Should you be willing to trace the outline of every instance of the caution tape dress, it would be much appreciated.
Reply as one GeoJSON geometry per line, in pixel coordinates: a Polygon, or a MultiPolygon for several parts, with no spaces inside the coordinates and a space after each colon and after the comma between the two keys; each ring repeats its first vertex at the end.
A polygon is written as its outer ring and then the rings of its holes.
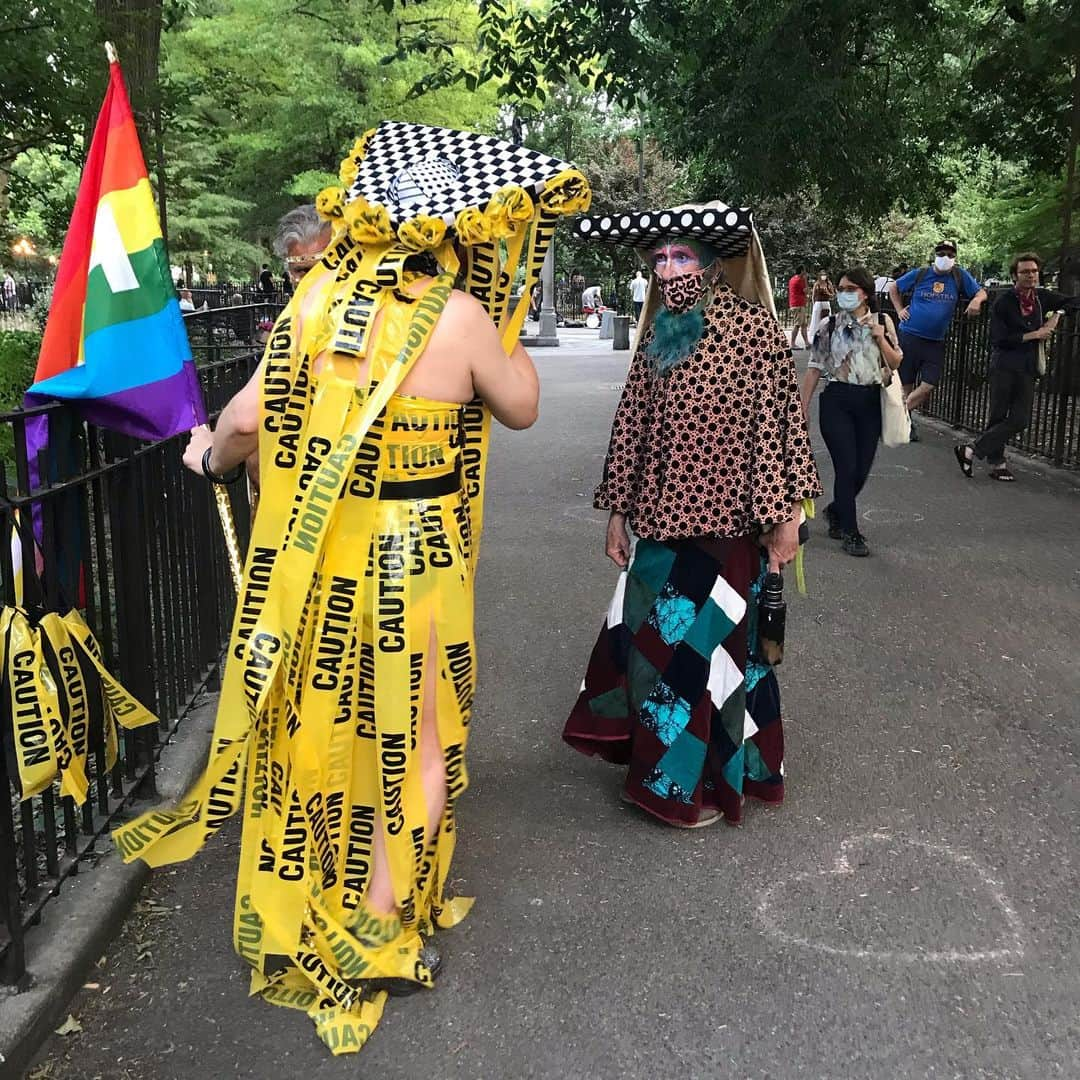
{"type": "MultiPolygon", "coordinates": [[[[445,892],[455,841],[455,802],[467,785],[465,750],[476,677],[473,591],[491,413],[481,403],[459,404],[402,396],[399,387],[427,345],[458,276],[491,315],[508,350],[516,341],[525,311],[508,302],[519,258],[524,261],[526,293],[536,281],[558,217],[588,207],[589,186],[581,174],[551,162],[533,197],[520,187],[498,189],[485,205],[461,209],[451,237],[443,220],[418,214],[394,228],[386,208],[329,188],[315,203],[337,231],[317,271],[308,274],[274,327],[264,355],[259,446],[261,492],[237,606],[208,768],[179,806],[151,811],[113,833],[123,856],[157,866],[189,858],[243,805],[244,815],[234,923],[235,948],[253,968],[251,988],[268,1001],[308,1011],[323,1042],[336,1054],[359,1050],[381,1018],[387,992],[368,985],[371,979],[405,978],[429,987],[433,976],[420,957],[423,936],[461,921],[473,901],[445,892]],[[430,836],[420,768],[420,724],[432,668],[438,733],[446,776],[447,804],[430,836]],[[375,916],[366,903],[378,833],[384,843],[397,914],[375,916]],[[419,279],[406,268],[417,252],[428,252],[440,269],[416,297],[405,288],[419,279]]],[[[385,125],[360,139],[341,169],[345,184],[370,164],[384,133],[388,146],[400,145],[399,126],[385,125]]]]}
{"type": "Polygon", "coordinates": [[[122,853],[158,865],[188,857],[246,800],[234,928],[235,949],[253,966],[252,990],[272,1002],[308,1010],[326,1044],[336,1052],[359,1048],[379,1020],[386,994],[365,992],[365,979],[402,976],[428,986],[432,975],[418,958],[423,935],[459,922],[472,901],[443,895],[454,846],[454,802],[467,785],[464,756],[474,685],[472,514],[463,483],[463,406],[382,392],[404,376],[401,351],[422,352],[450,288],[442,277],[414,305],[391,299],[382,309],[382,330],[373,348],[371,389],[359,390],[349,362],[331,364],[314,376],[309,356],[294,349],[290,316],[278,323],[268,349],[263,388],[262,493],[236,618],[210,768],[182,807],[147,814],[115,832],[122,853]],[[446,768],[448,799],[438,830],[425,842],[427,811],[420,780],[419,730],[428,665],[436,667],[438,732],[446,768]],[[398,917],[376,917],[364,905],[376,829],[384,834],[398,917]]]}

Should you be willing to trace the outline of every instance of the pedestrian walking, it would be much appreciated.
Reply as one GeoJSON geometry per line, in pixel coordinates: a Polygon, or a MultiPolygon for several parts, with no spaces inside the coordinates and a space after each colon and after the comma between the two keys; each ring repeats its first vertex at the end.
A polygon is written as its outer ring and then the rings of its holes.
{"type": "MultiPolygon", "coordinates": [[[[919,409],[927,402],[940,381],[944,360],[944,344],[950,322],[960,299],[968,299],[965,315],[976,317],[987,298],[986,292],[969,272],[956,265],[957,246],[952,240],[943,240],[935,246],[933,265],[909,271],[888,286],[888,294],[900,321],[900,345],[905,357],[900,373],[909,412],[919,409]]],[[[912,441],[919,441],[912,425],[912,441]]]]}
{"type": "Polygon", "coordinates": [[[882,429],[881,387],[900,365],[903,357],[892,321],[886,314],[877,312],[873,276],[865,267],[856,267],[845,271],[839,282],[836,300],[841,312],[825,321],[815,337],[809,367],[803,378],[801,396],[805,415],[821,378],[827,383],[820,400],[819,423],[834,469],[834,498],[825,510],[830,538],[842,540],[843,551],[852,556],[865,557],[870,551],[860,529],[856,501],[871,471],[882,429]]]}
{"type": "Polygon", "coordinates": [[[827,318],[832,312],[832,303],[835,298],[836,290],[826,270],[820,270],[816,278],[812,290],[812,308],[809,328],[810,342],[812,343],[821,324],[822,320],[827,318]]]}
{"type": "Polygon", "coordinates": [[[17,284],[15,279],[9,271],[5,273],[3,281],[2,290],[3,306],[5,310],[12,313],[16,312],[18,308],[17,297],[17,284]]]}
{"type": "MultiPolygon", "coordinates": [[[[486,136],[391,122],[358,141],[340,170],[351,186],[322,192],[318,210],[335,228],[334,249],[303,278],[270,335],[266,355],[252,381],[226,406],[213,433],[195,428],[183,462],[215,484],[233,481],[257,446],[261,460],[261,487],[207,772],[178,807],[153,811],[117,830],[122,851],[157,865],[191,857],[246,800],[233,934],[237,950],[252,967],[251,990],[271,1003],[304,1008],[334,1054],[359,1050],[381,1019],[387,997],[431,986],[442,965],[431,935],[464,919],[472,903],[450,887],[457,800],[467,786],[465,754],[476,676],[472,599],[491,415],[511,429],[529,428],[537,416],[538,376],[518,337],[523,308],[496,327],[482,301],[454,288],[462,251],[473,247],[463,281],[499,310],[488,285],[500,238],[518,235],[517,252],[528,251],[527,288],[537,278],[550,239],[539,222],[587,207],[588,183],[565,163],[486,136]],[[417,213],[418,191],[441,215],[417,213]]],[[[517,258],[502,268],[512,281],[517,258]]]]}
{"type": "Polygon", "coordinates": [[[808,336],[808,323],[807,302],[808,280],[804,267],[799,267],[788,283],[788,305],[793,317],[791,347],[795,348],[797,339],[801,334],[805,347],[809,347],[811,342],[808,336]]]}
{"type": "Polygon", "coordinates": [[[716,203],[577,221],[579,236],[647,251],[653,274],[639,338],[616,413],[595,506],[609,511],[605,550],[621,571],[614,599],[590,659],[583,688],[562,735],[574,749],[627,767],[623,798],[674,827],[689,828],[742,819],[744,795],[775,803],[783,799],[783,730],[778,683],[757,635],[758,599],[767,573],[793,560],[798,552],[801,504],[821,491],[799,399],[795,370],[786,336],[776,321],[769,278],[750,214],[716,203]]]}
{"type": "Polygon", "coordinates": [[[1014,288],[1002,293],[992,305],[990,316],[990,404],[988,426],[975,442],[958,445],[954,451],[962,471],[969,479],[973,474],[973,463],[976,458],[988,462],[990,477],[998,481],[1015,482],[1015,477],[1005,461],[1005,448],[1010,440],[1024,431],[1030,421],[1036,381],[1045,371],[1045,364],[1040,362],[1050,338],[1058,328],[1062,312],[1080,308],[1080,297],[1065,295],[1039,286],[1042,260],[1036,253],[1028,252],[1014,257],[1009,268],[1014,288]]]}
{"type": "Polygon", "coordinates": [[[639,269],[636,273],[630,287],[635,322],[639,322],[647,292],[648,283],[643,271],[639,269]]]}
{"type": "Polygon", "coordinates": [[[268,264],[264,263],[262,266],[258,281],[260,291],[266,294],[271,294],[275,291],[275,287],[272,273],[268,264]]]}

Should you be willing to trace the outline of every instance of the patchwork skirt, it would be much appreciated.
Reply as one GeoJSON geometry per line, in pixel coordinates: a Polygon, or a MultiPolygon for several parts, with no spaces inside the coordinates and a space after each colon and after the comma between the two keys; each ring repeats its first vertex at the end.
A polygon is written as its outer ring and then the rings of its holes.
{"type": "Polygon", "coordinates": [[[628,767],[624,794],[643,809],[671,824],[693,825],[704,812],[719,810],[731,825],[740,822],[745,795],[778,804],[783,798],[783,734],[779,690],[774,671],[757,657],[757,598],[767,566],[756,539],[701,538],[673,541],[636,539],[628,568],[621,573],[605,623],[591,655],[583,687],[564,729],[563,739],[580,752],[628,767]]]}

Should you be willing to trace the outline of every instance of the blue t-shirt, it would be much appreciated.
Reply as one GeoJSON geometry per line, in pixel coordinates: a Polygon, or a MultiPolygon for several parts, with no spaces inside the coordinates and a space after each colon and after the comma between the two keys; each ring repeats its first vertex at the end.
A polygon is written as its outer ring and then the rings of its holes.
{"type": "MultiPolygon", "coordinates": [[[[953,270],[941,275],[932,267],[911,269],[896,281],[896,285],[901,295],[914,288],[909,306],[910,318],[900,324],[900,332],[933,341],[944,340],[958,300],[956,284],[953,270]],[[915,289],[915,280],[921,274],[921,279],[915,289]]],[[[965,300],[973,298],[980,289],[978,282],[964,268],[958,268],[965,300]]]]}

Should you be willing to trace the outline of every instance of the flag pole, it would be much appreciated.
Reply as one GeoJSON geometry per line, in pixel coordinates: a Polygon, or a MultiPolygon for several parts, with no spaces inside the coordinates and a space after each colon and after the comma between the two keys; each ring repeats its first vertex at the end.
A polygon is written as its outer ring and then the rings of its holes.
{"type": "Polygon", "coordinates": [[[241,593],[243,566],[231,503],[226,486],[219,484],[213,484],[216,505],[225,543],[231,573],[238,601],[241,593]]]}

